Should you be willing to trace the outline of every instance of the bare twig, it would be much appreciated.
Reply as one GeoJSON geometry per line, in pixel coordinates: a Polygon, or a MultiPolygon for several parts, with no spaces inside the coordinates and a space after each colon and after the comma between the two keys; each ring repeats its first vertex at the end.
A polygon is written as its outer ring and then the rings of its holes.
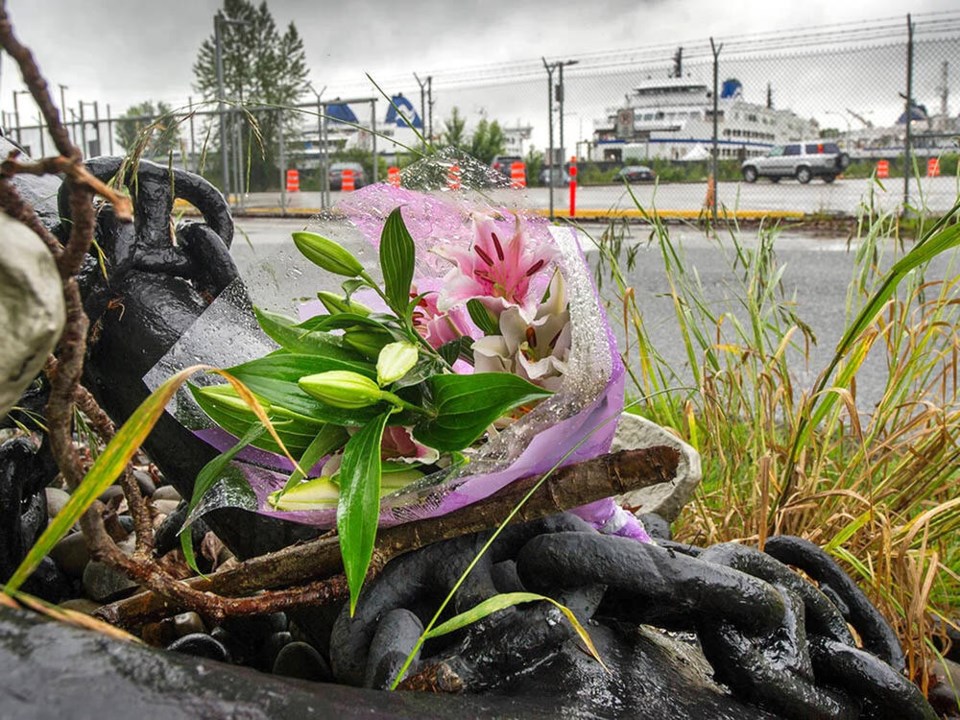
{"type": "MultiPolygon", "coordinates": [[[[658,446],[652,448],[622,451],[579,463],[559,470],[546,480],[520,511],[517,520],[526,521],[553,514],[600,499],[673,480],[679,463],[679,452],[672,447],[658,446]]],[[[293,546],[249,560],[231,569],[181,583],[199,592],[237,595],[328,577],[343,570],[337,536],[328,536],[297,546],[293,546]]],[[[423,520],[381,530],[377,542],[377,552],[384,562],[398,555],[438,541],[498,526],[539,479],[539,475],[518,480],[484,501],[441,517],[423,520]]],[[[96,614],[111,623],[126,627],[134,627],[179,611],[182,607],[155,593],[143,593],[100,608],[96,614]]]]}

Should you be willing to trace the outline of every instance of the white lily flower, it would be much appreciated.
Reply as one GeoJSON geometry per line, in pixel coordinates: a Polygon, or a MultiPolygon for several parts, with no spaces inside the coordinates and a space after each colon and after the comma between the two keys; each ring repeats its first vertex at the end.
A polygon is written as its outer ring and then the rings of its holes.
{"type": "Polygon", "coordinates": [[[570,319],[565,287],[562,275],[557,271],[551,280],[546,301],[538,306],[533,319],[528,321],[520,307],[515,306],[507,308],[500,316],[500,329],[502,334],[484,337],[473,344],[476,372],[508,372],[516,374],[545,389],[557,391],[567,370],[567,363],[572,341],[570,319]]]}

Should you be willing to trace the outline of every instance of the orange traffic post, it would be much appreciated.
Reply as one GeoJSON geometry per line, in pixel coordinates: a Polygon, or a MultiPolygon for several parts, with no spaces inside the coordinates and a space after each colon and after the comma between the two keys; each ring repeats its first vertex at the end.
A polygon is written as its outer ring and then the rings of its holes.
{"type": "Polygon", "coordinates": [[[929,158],[927,165],[927,177],[940,177],[940,164],[938,158],[929,158]]]}
{"type": "Polygon", "coordinates": [[[511,163],[511,188],[518,189],[526,188],[525,163],[519,161],[511,163]]]}
{"type": "Polygon", "coordinates": [[[288,169],[286,173],[286,192],[299,192],[300,188],[299,181],[299,172],[295,169],[288,169]]]}
{"type": "Polygon", "coordinates": [[[889,177],[889,161],[884,159],[877,162],[876,173],[876,177],[879,179],[885,179],[889,177]]]}
{"type": "Polygon", "coordinates": [[[396,187],[400,187],[401,183],[401,179],[400,172],[399,168],[395,167],[388,167],[388,182],[391,186],[396,187]]]}
{"type": "Polygon", "coordinates": [[[571,156],[569,171],[570,180],[569,185],[569,214],[571,218],[576,216],[576,201],[577,179],[577,173],[576,158],[571,156]]]}
{"type": "Polygon", "coordinates": [[[448,169],[447,182],[449,190],[461,190],[461,170],[459,164],[454,164],[448,169]]]}
{"type": "Polygon", "coordinates": [[[355,190],[354,171],[348,168],[342,171],[342,177],[341,190],[344,192],[351,192],[355,190]]]}

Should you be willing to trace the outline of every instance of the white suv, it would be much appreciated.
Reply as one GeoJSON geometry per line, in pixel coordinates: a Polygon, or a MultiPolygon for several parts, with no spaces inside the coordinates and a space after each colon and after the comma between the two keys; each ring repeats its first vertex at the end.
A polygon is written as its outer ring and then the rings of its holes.
{"type": "Polygon", "coordinates": [[[741,168],[743,177],[746,182],[753,183],[761,176],[768,177],[775,183],[784,177],[794,177],[802,184],[809,183],[813,177],[821,177],[826,183],[830,183],[849,166],[849,156],[841,151],[836,143],[818,140],[792,143],[771,148],[767,155],[746,159],[741,168]]]}

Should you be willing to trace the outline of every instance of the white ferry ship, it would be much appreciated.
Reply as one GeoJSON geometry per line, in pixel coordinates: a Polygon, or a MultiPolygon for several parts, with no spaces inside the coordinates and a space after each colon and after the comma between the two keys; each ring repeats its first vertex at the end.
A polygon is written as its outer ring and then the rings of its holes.
{"type": "MultiPolygon", "coordinates": [[[[672,77],[665,79],[644,81],[632,91],[623,107],[607,109],[607,117],[595,121],[593,148],[596,159],[624,162],[629,159],[703,160],[709,157],[713,133],[713,101],[711,87],[688,77],[672,77]]],[[[723,82],[718,103],[718,157],[740,159],[764,153],[770,146],[819,135],[817,121],[802,119],[792,111],[773,108],[769,87],[766,105],[744,101],[742,84],[735,78],[723,82]]]]}

